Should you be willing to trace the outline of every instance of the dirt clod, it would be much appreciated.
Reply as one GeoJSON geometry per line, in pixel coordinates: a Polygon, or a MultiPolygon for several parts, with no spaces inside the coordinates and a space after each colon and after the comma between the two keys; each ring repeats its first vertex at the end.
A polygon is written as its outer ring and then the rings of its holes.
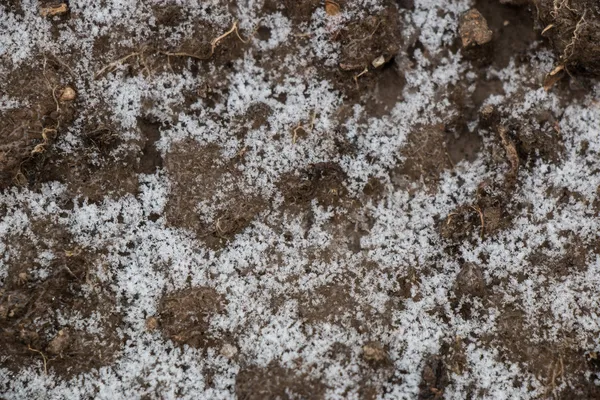
{"type": "Polygon", "coordinates": [[[384,63],[392,59],[398,52],[401,41],[400,34],[400,28],[397,16],[392,12],[373,15],[359,21],[351,23],[341,31],[339,35],[342,48],[340,60],[340,68],[345,71],[361,71],[368,67],[376,58],[383,57],[384,63]]]}
{"type": "Polygon", "coordinates": [[[116,332],[121,320],[115,306],[114,294],[107,289],[100,289],[92,267],[97,256],[86,252],[65,252],[62,247],[70,243],[69,236],[58,226],[44,222],[37,222],[37,234],[45,232],[43,240],[24,241],[21,245],[12,245],[13,249],[18,250],[18,258],[10,263],[8,276],[0,293],[0,340],[3,344],[0,348],[0,366],[15,372],[26,366],[35,365],[43,353],[45,370],[66,378],[104,366],[114,361],[120,349],[120,340],[116,332]],[[38,253],[43,251],[53,252],[54,258],[45,277],[30,276],[29,271],[36,268],[38,253]],[[72,327],[66,321],[73,316],[98,325],[97,331],[93,334],[79,327],[72,327]],[[21,279],[24,274],[28,276],[26,280],[21,279]]]}
{"type": "Polygon", "coordinates": [[[422,380],[419,386],[419,391],[418,400],[436,400],[444,398],[444,392],[445,388],[450,382],[447,369],[442,357],[437,355],[432,355],[427,360],[423,369],[422,376],[422,380]]]}
{"type": "Polygon", "coordinates": [[[330,162],[323,162],[310,165],[296,174],[293,173],[285,175],[281,180],[280,187],[284,195],[286,202],[302,206],[307,206],[312,199],[317,199],[319,203],[326,205],[337,205],[346,193],[347,191],[344,185],[346,175],[338,164],[330,162]]]}
{"type": "Polygon", "coordinates": [[[595,0],[570,0],[566,1],[546,0],[533,0],[540,23],[540,27],[544,32],[544,36],[550,40],[559,58],[560,65],[564,65],[572,74],[577,72],[596,75],[600,73],[600,4],[595,0]]]}
{"type": "Polygon", "coordinates": [[[489,28],[486,20],[480,12],[474,8],[468,11],[461,17],[461,21],[459,27],[459,34],[464,48],[468,48],[476,46],[481,46],[487,44],[492,40],[493,34],[489,28]]]}
{"type": "Polygon", "coordinates": [[[155,317],[150,317],[146,319],[146,328],[148,331],[152,331],[156,330],[159,326],[159,323],[157,318],[155,317]]]}
{"type": "Polygon", "coordinates": [[[341,10],[340,5],[340,4],[332,0],[325,0],[325,7],[326,13],[330,16],[334,16],[339,14],[341,10]]]}
{"type": "Polygon", "coordinates": [[[234,345],[227,343],[226,343],[221,347],[220,352],[220,354],[227,358],[231,359],[235,357],[235,356],[238,352],[238,350],[234,345]]]}
{"type": "Polygon", "coordinates": [[[70,86],[66,86],[62,91],[60,95],[59,100],[62,102],[71,101],[75,99],[76,98],[76,94],[75,90],[71,87],[70,86]]]}
{"type": "Polygon", "coordinates": [[[363,357],[367,362],[372,363],[381,363],[387,360],[387,354],[383,346],[380,342],[369,342],[362,347],[363,353],[363,357]]]}
{"type": "Polygon", "coordinates": [[[457,276],[454,289],[458,296],[461,297],[465,295],[476,296],[483,296],[485,293],[485,281],[480,267],[472,263],[465,263],[457,276]]]}

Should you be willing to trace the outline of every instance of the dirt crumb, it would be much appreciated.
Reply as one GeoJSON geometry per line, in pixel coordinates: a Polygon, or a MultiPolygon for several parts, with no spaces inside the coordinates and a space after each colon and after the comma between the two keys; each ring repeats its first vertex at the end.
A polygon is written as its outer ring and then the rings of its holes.
{"type": "Polygon", "coordinates": [[[369,342],[362,347],[363,353],[363,357],[367,362],[376,364],[381,363],[386,361],[388,357],[386,352],[383,346],[380,342],[369,342]]]}
{"type": "Polygon", "coordinates": [[[491,42],[493,34],[489,28],[486,20],[477,9],[471,9],[462,16],[459,27],[459,33],[461,37],[462,45],[464,48],[468,48],[476,46],[481,46],[491,42]]]}
{"type": "Polygon", "coordinates": [[[480,267],[472,263],[465,263],[457,276],[454,288],[455,291],[459,297],[466,295],[482,297],[485,293],[485,281],[480,267]]]}

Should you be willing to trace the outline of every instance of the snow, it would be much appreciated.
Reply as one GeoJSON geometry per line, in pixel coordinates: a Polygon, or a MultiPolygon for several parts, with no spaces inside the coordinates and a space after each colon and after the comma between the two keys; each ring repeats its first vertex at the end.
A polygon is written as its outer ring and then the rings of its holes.
{"type": "MultiPolygon", "coordinates": [[[[498,310],[493,309],[467,320],[451,309],[452,287],[460,267],[455,257],[446,252],[436,224],[458,205],[471,203],[479,183],[502,175],[488,167],[492,145],[482,130],[483,149],[474,161],[460,161],[453,172],[444,171],[434,190],[394,187],[386,171],[404,160],[400,155],[409,135],[417,127],[439,123],[456,113],[443,88],[464,79],[475,80],[471,64],[452,52],[434,66],[431,59],[452,44],[456,35],[458,15],[472,5],[470,1],[415,1],[415,11],[404,15],[407,37],[417,32],[426,52],[416,49],[402,99],[384,117],[370,117],[364,105],[356,104],[346,120],[338,120],[343,95],[317,70],[305,67],[307,59],[328,66],[337,64],[340,48],[329,37],[343,23],[382,7],[379,1],[356,1],[339,16],[329,20],[320,7],[299,33],[279,10],[260,21],[270,29],[270,39],[254,45],[232,64],[232,73],[218,90],[225,98],[210,108],[202,98],[182,112],[183,93],[212,83],[215,76],[167,73],[127,76],[125,64],[96,81],[92,77],[107,63],[125,54],[111,54],[93,62],[93,42],[119,27],[130,36],[118,39],[119,47],[132,49],[138,40],[150,38],[156,23],[149,4],[176,4],[183,7],[186,23],[158,31],[173,45],[192,32],[191,23],[196,18],[226,31],[233,21],[224,2],[114,0],[94,3],[72,0],[68,3],[77,21],[56,38],[51,35],[51,22],[28,10],[22,17],[0,6],[0,55],[4,74],[16,70],[42,48],[63,56],[76,49],[82,53],[73,69],[78,93],[88,110],[80,115],[58,146],[67,151],[82,138],[81,126],[97,106],[107,105],[123,139],[140,139],[136,118],[147,114],[172,123],[163,129],[157,146],[163,155],[184,139],[193,139],[200,145],[217,144],[225,160],[245,149],[240,190],[282,203],[275,184],[284,175],[318,162],[336,161],[347,175],[350,195],[359,195],[370,177],[380,178],[386,189],[382,199],[369,201],[358,217],[375,221],[360,241],[361,253],[348,250],[346,233],[331,229],[338,210],[311,203],[312,225],[291,213],[263,211],[221,251],[211,250],[186,230],[168,225],[164,214],[173,185],[165,171],[139,176],[139,193],[93,203],[81,198],[70,211],[59,207],[67,188],[52,182],[37,190],[8,188],[0,196],[0,278],[2,283],[16,254],[11,247],[15,237],[40,240],[31,222],[49,219],[68,230],[82,250],[106,250],[105,270],[97,275],[112,288],[124,319],[120,336],[127,339],[115,363],[65,381],[52,374],[45,376],[41,364],[15,373],[0,367],[0,394],[3,398],[106,399],[132,397],[232,399],[237,375],[246,365],[266,366],[273,362],[323,381],[330,399],[361,398],[356,381],[360,378],[362,344],[371,340],[381,341],[402,378],[380,398],[416,399],[426,359],[440,351],[441,343],[458,337],[471,339],[465,349],[468,371],[454,374],[444,398],[462,400],[474,385],[485,399],[533,399],[545,395],[545,381],[502,357],[479,336],[496,332],[498,310]],[[224,312],[211,319],[210,331],[237,333],[225,354],[237,350],[243,362],[218,353],[177,346],[157,332],[146,331],[146,317],[156,315],[161,297],[189,285],[212,287],[228,300],[224,312]],[[296,295],[339,282],[352,282],[351,293],[361,310],[370,307],[382,313],[389,301],[404,302],[393,314],[391,327],[370,319],[368,315],[347,315],[373,327],[369,330],[319,320],[304,326],[296,295]],[[287,73],[279,78],[256,62],[256,52],[286,47],[292,35],[311,34],[300,54],[285,59],[287,73]],[[244,138],[235,138],[250,107],[263,102],[272,111],[265,125],[255,128],[247,124],[244,138]],[[409,298],[400,300],[390,295],[411,267],[420,273],[409,298]],[[339,156],[332,133],[340,125],[356,149],[355,154],[339,156]],[[293,144],[292,129],[299,125],[308,126],[314,115],[311,135],[293,144]],[[351,350],[348,361],[328,355],[334,343],[343,343],[351,350]],[[277,296],[285,300],[276,310],[270,305],[277,296]],[[206,379],[208,370],[214,374],[210,386],[206,379]]],[[[557,114],[565,147],[563,161],[554,165],[541,160],[520,174],[515,198],[532,206],[527,209],[511,209],[513,224],[493,237],[457,246],[464,261],[480,262],[486,282],[500,282],[492,291],[524,312],[529,325],[548,323],[550,339],[558,342],[567,331],[580,347],[600,351],[600,257],[589,254],[583,271],[574,271],[562,280],[547,276],[544,267],[528,269],[530,256],[545,245],[552,260],[566,255],[571,232],[586,246],[595,243],[600,226],[593,205],[600,182],[600,109],[596,100],[600,85],[579,101],[564,107],[557,96],[529,79],[531,69],[549,70],[554,61],[548,50],[532,48],[540,64],[517,68],[514,63],[488,74],[501,80],[505,93],[488,99],[486,104],[499,104],[507,116],[525,117],[538,108],[557,114]],[[565,188],[587,200],[562,201],[548,192],[552,188],[565,188]],[[584,139],[589,146],[586,155],[578,151],[584,139]],[[512,279],[525,272],[526,280],[512,279]]],[[[243,35],[259,25],[260,1],[244,1],[236,6],[243,35]]],[[[231,183],[211,201],[198,204],[199,217],[210,222],[231,183]]],[[[87,319],[65,313],[64,322],[97,333],[100,314],[87,319]]],[[[50,251],[39,255],[37,277],[42,278],[54,254],[50,251]]],[[[0,96],[0,112],[19,106],[18,100],[0,96]]],[[[37,9],[37,3],[23,0],[23,9],[37,9]]]]}

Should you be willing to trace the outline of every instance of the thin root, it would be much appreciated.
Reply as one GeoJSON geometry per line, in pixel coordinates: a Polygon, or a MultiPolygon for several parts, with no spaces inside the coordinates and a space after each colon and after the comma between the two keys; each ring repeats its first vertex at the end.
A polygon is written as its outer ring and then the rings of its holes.
{"type": "Polygon", "coordinates": [[[32,347],[28,345],[28,350],[39,353],[42,356],[44,368],[44,374],[47,375],[47,359],[45,355],[39,350],[31,348],[32,347]]]}
{"type": "Polygon", "coordinates": [[[585,18],[587,10],[585,10],[582,15],[580,19],[577,23],[573,32],[573,36],[571,41],[565,48],[563,52],[563,58],[566,60],[570,58],[573,55],[574,49],[576,42],[579,38],[579,30],[585,21],[585,18]],[[569,53],[568,49],[569,51],[570,49],[570,55],[569,53]]]}
{"type": "Polygon", "coordinates": [[[200,56],[195,54],[184,52],[160,52],[163,54],[168,56],[187,57],[194,58],[200,60],[208,60],[213,56],[217,46],[218,46],[219,42],[234,32],[242,43],[246,43],[251,39],[249,38],[244,40],[239,33],[238,22],[239,21],[235,20],[234,21],[231,28],[227,31],[221,35],[211,40],[211,49],[210,53],[206,56],[200,56]]]}
{"type": "Polygon", "coordinates": [[[94,79],[99,79],[104,73],[109,72],[110,72],[130,58],[140,56],[140,52],[134,52],[114,61],[107,65],[103,68],[96,74],[94,79]]]}
{"type": "Polygon", "coordinates": [[[34,154],[41,153],[45,152],[46,146],[47,146],[49,141],[48,136],[48,132],[52,132],[56,134],[57,130],[55,129],[47,128],[43,128],[42,133],[43,143],[41,143],[35,146],[31,153],[32,155],[34,154]]]}
{"type": "Polygon", "coordinates": [[[484,215],[480,207],[470,206],[470,208],[471,208],[479,214],[479,216],[481,224],[480,236],[483,241],[484,236],[485,226],[485,224],[484,215]]]}
{"type": "Polygon", "coordinates": [[[368,73],[368,67],[365,67],[363,71],[360,73],[354,76],[354,78],[353,78],[355,82],[357,90],[359,88],[358,79],[358,78],[367,73],[368,73]]]}
{"type": "Polygon", "coordinates": [[[220,36],[216,38],[211,41],[211,56],[213,55],[216,48],[220,41],[232,33],[236,32],[235,33],[242,43],[247,43],[249,39],[246,40],[242,39],[239,33],[238,27],[237,25],[238,21],[234,19],[231,29],[226,32],[220,36]]]}
{"type": "Polygon", "coordinates": [[[294,128],[293,132],[292,143],[295,144],[297,140],[298,136],[298,132],[301,128],[303,131],[304,129],[307,134],[311,132],[313,130],[316,117],[316,112],[312,112],[311,119],[309,127],[307,132],[302,122],[300,123],[294,128]]]}

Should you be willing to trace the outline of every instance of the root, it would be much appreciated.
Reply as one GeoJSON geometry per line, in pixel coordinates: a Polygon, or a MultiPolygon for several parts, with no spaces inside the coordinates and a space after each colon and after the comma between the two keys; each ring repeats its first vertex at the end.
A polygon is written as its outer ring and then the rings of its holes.
{"type": "Polygon", "coordinates": [[[365,67],[363,71],[353,77],[354,80],[356,85],[357,90],[359,89],[358,78],[367,73],[368,73],[368,67],[365,67]]]}
{"type": "Polygon", "coordinates": [[[563,60],[567,60],[572,56],[574,51],[574,47],[576,43],[579,38],[579,33],[580,28],[584,25],[585,21],[585,16],[588,10],[584,10],[583,14],[577,23],[575,27],[571,41],[565,48],[563,52],[563,60]],[[570,53],[569,55],[569,51],[570,49],[570,53]]]}
{"type": "Polygon", "coordinates": [[[39,350],[31,348],[32,347],[28,345],[28,350],[38,353],[42,356],[44,368],[44,374],[47,375],[47,359],[45,355],[39,350]]]}
{"type": "Polygon", "coordinates": [[[219,42],[226,37],[232,33],[236,32],[236,35],[242,43],[247,43],[249,39],[245,40],[240,36],[237,24],[239,22],[236,20],[234,20],[231,29],[220,36],[216,38],[211,41],[211,55],[215,53],[214,52],[219,42]]]}
{"type": "Polygon", "coordinates": [[[57,133],[57,129],[47,128],[43,128],[42,133],[43,143],[41,143],[35,146],[31,153],[32,155],[45,152],[47,146],[49,142],[48,135],[48,133],[52,133],[56,134],[57,133]]]}
{"type": "Polygon", "coordinates": [[[548,73],[544,79],[543,85],[543,89],[547,92],[566,74],[560,74],[560,72],[564,70],[568,72],[568,70],[563,66],[565,65],[559,65],[549,73],[548,73]]]}
{"type": "Polygon", "coordinates": [[[547,26],[542,30],[541,35],[545,35],[543,34],[545,33],[551,29],[555,26],[554,24],[550,24],[547,26]]]}
{"type": "Polygon", "coordinates": [[[576,12],[578,11],[574,9],[569,6],[569,0],[554,0],[553,3],[553,11],[551,12],[551,16],[555,19],[556,19],[560,10],[564,8],[572,12],[576,12]]]}
{"type": "Polygon", "coordinates": [[[99,79],[103,74],[107,72],[111,72],[117,67],[129,59],[133,57],[135,57],[140,56],[140,52],[135,52],[127,55],[119,59],[114,61],[107,65],[99,71],[95,75],[94,79],[99,79]]]}
{"type": "MultiPolygon", "coordinates": [[[[187,57],[202,60],[208,60],[213,56],[217,47],[222,40],[234,33],[242,43],[247,43],[253,35],[244,40],[239,32],[238,24],[238,20],[235,19],[230,29],[221,35],[211,40],[211,49],[209,54],[205,56],[195,54],[181,51],[170,52],[168,51],[157,51],[158,54],[162,54],[168,57],[187,57]]],[[[133,57],[139,57],[140,63],[149,76],[153,73],[148,66],[144,54],[147,49],[143,48],[140,50],[129,54],[121,58],[110,63],[97,72],[94,79],[98,79],[106,73],[111,72],[126,61],[133,57]]],[[[170,63],[168,60],[168,67],[172,70],[170,63]]]]}
{"type": "Polygon", "coordinates": [[[235,33],[239,40],[243,43],[247,43],[250,39],[248,38],[244,40],[241,36],[239,32],[238,25],[238,21],[234,20],[231,28],[227,31],[221,35],[215,38],[210,42],[211,46],[211,50],[208,56],[199,56],[195,54],[184,52],[160,52],[163,54],[169,56],[189,57],[201,60],[208,60],[213,56],[216,49],[219,43],[225,38],[233,33],[235,33]]]}
{"type": "Polygon", "coordinates": [[[316,114],[317,113],[313,112],[311,118],[310,124],[308,130],[305,129],[304,124],[300,123],[294,128],[293,132],[292,143],[295,144],[297,140],[298,135],[298,131],[301,129],[305,131],[307,134],[311,132],[313,132],[312,131],[314,127],[314,123],[316,118],[316,114]]]}

